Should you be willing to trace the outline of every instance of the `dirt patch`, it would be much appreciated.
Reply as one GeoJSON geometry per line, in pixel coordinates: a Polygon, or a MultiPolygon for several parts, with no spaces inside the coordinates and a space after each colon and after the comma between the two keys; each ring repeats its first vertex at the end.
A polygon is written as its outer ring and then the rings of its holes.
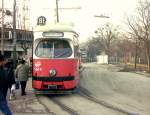
{"type": "Polygon", "coordinates": [[[136,71],[136,69],[127,67],[125,67],[121,69],[117,72],[131,72],[136,71]]]}
{"type": "Polygon", "coordinates": [[[125,65],[122,67],[123,68],[118,71],[121,72],[133,72],[137,71],[141,72],[145,71],[146,72],[147,71],[145,67],[137,66],[135,69],[134,65],[125,65]]]}

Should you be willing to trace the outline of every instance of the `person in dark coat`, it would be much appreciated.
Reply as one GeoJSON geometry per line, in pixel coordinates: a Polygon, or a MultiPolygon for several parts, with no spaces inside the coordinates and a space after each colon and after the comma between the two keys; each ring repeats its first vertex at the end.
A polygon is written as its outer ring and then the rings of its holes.
{"type": "Polygon", "coordinates": [[[6,61],[3,55],[0,55],[0,110],[3,114],[4,112],[4,115],[12,115],[12,113],[9,108],[7,102],[6,98],[4,97],[4,93],[3,92],[6,84],[8,84],[8,81],[6,71],[4,68],[4,63],[5,65],[6,61]]]}
{"type": "MultiPolygon", "coordinates": [[[[13,67],[13,60],[8,60],[6,64],[5,65],[5,70],[7,71],[8,81],[8,85],[7,83],[4,89],[4,97],[8,96],[7,95],[7,92],[9,88],[10,90],[10,94],[13,88],[14,86],[15,88],[15,83],[16,83],[15,81],[15,77],[13,67]]],[[[15,89],[14,88],[14,90],[15,90],[15,89]]]]}

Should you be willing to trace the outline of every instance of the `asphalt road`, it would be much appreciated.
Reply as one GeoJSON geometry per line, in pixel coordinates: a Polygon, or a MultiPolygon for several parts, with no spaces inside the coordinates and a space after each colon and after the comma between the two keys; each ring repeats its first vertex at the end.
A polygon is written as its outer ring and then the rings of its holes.
{"type": "Polygon", "coordinates": [[[139,75],[134,73],[122,72],[118,72],[119,68],[115,66],[111,65],[99,65],[91,63],[89,64],[84,64],[84,68],[81,74],[80,87],[79,87],[77,92],[73,94],[61,95],[39,95],[38,98],[41,103],[55,115],[150,115],[150,101],[149,96],[150,98],[150,78],[139,75]]]}
{"type": "Polygon", "coordinates": [[[129,112],[130,113],[144,115],[150,115],[150,78],[135,73],[125,72],[118,72],[119,68],[116,67],[111,65],[105,65],[89,64],[85,64],[84,66],[85,68],[82,74],[81,86],[89,90],[92,94],[92,95],[100,100],[102,100],[109,104],[122,109],[129,112]]]}

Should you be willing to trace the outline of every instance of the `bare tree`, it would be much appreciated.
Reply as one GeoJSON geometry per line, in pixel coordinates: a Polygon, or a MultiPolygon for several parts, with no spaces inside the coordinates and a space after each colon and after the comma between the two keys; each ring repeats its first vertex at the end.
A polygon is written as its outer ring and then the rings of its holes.
{"type": "Polygon", "coordinates": [[[117,30],[117,28],[115,28],[112,24],[108,23],[107,22],[104,26],[97,28],[97,31],[96,29],[95,33],[100,40],[102,45],[103,45],[104,50],[106,54],[110,57],[111,50],[111,46],[112,42],[118,38],[118,34],[119,34],[117,30]]]}
{"type": "Polygon", "coordinates": [[[23,49],[25,55],[27,55],[27,51],[28,51],[28,49],[30,49],[32,47],[32,42],[30,40],[33,39],[33,36],[29,35],[29,33],[27,31],[23,32],[22,36],[18,36],[18,37],[22,37],[24,39],[18,42],[20,43],[20,46],[23,49]],[[29,39],[31,39],[29,40],[29,39]]]}
{"type": "Polygon", "coordinates": [[[24,50],[24,54],[27,55],[27,51],[30,47],[29,44],[25,43],[27,42],[22,43],[24,42],[19,43],[21,44],[21,48],[24,50]]]}
{"type": "Polygon", "coordinates": [[[127,23],[129,27],[130,31],[130,34],[135,37],[132,38],[139,40],[139,41],[144,43],[144,46],[146,50],[147,60],[148,70],[150,73],[150,1],[147,0],[143,1],[140,0],[139,3],[139,5],[137,7],[137,14],[131,18],[127,18],[127,23]]]}
{"type": "Polygon", "coordinates": [[[90,61],[91,59],[91,61],[95,59],[97,55],[99,55],[102,49],[102,47],[101,43],[98,38],[90,37],[88,41],[87,43],[86,41],[86,46],[85,46],[87,50],[87,54],[90,61]]]}

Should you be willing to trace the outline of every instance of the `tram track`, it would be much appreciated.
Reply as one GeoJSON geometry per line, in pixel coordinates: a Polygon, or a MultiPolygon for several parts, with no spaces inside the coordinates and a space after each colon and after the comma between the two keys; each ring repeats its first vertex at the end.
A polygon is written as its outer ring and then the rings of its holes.
{"type": "Polygon", "coordinates": [[[79,115],[79,113],[77,113],[77,111],[69,107],[61,102],[57,99],[53,98],[50,99],[64,110],[70,114],[73,115],[79,115]]]}
{"type": "MultiPolygon", "coordinates": [[[[46,101],[45,98],[43,101],[43,96],[41,99],[42,103],[47,107],[47,111],[49,109],[51,114],[53,115],[57,115],[58,114],[56,113],[61,113],[61,115],[83,115],[88,113],[90,115],[90,114],[91,109],[89,108],[95,108],[95,109],[93,112],[92,110],[91,115],[96,110],[101,114],[106,112],[107,113],[112,112],[113,115],[139,115],[139,114],[125,110],[123,109],[110,104],[111,103],[106,102],[103,100],[98,99],[93,96],[92,95],[87,89],[80,87],[79,86],[78,92],[74,94],[70,95],[57,95],[45,96],[47,97],[46,101]],[[74,105],[75,103],[80,106],[76,106],[74,105]],[[82,104],[82,107],[86,107],[84,108],[80,108],[81,106],[82,104]],[[56,110],[56,104],[58,108],[56,110]],[[54,105],[52,106],[49,108],[50,105],[54,105]],[[102,108],[106,108],[107,109],[104,109],[102,108]],[[54,107],[55,109],[52,108],[54,107]],[[60,112],[62,111],[63,113],[60,112]],[[102,111],[100,110],[102,109],[102,111]],[[72,100],[74,101],[71,101],[72,100]],[[71,102],[73,103],[70,103],[71,102]],[[58,109],[59,108],[61,109],[58,109]]],[[[96,114],[98,114],[99,113],[94,113],[96,114]]]]}
{"type": "Polygon", "coordinates": [[[80,86],[79,89],[78,94],[83,97],[93,102],[98,104],[107,108],[118,112],[123,113],[127,115],[140,115],[137,113],[131,112],[126,110],[113,105],[109,103],[104,101],[105,100],[100,100],[91,95],[91,93],[86,89],[80,86]]]}

